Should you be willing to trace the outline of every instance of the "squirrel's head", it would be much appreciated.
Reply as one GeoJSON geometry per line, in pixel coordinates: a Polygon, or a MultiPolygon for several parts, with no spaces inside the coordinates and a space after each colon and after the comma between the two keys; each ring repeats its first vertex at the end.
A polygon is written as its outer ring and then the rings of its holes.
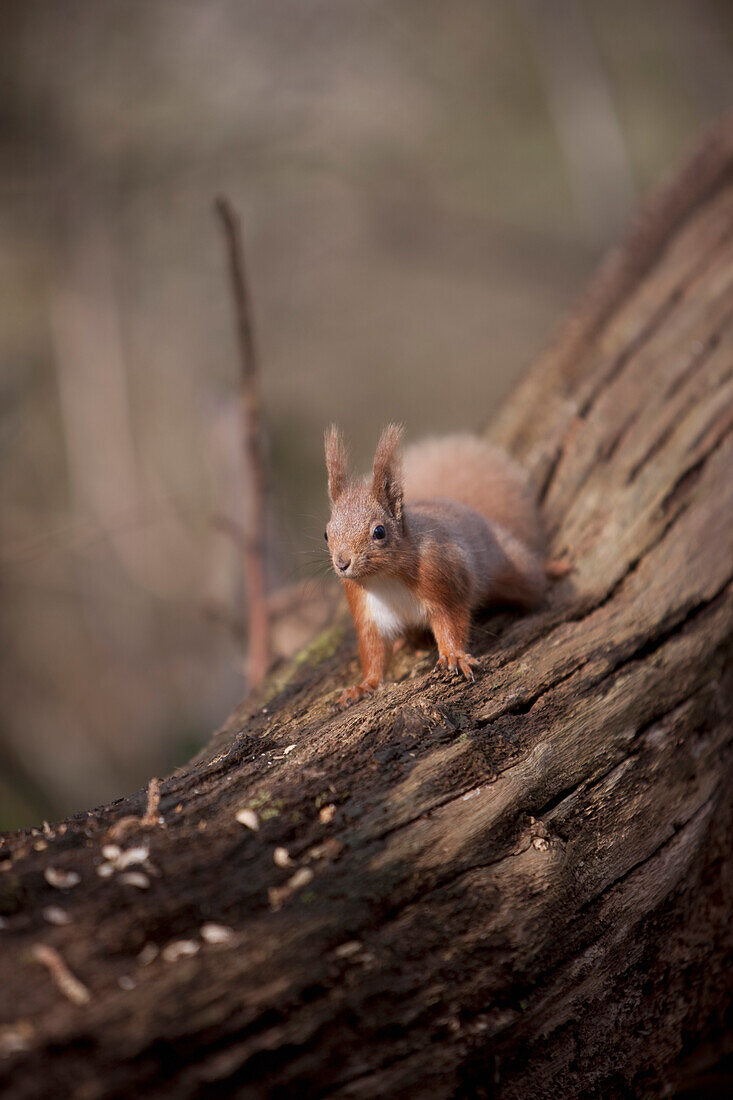
{"type": "Polygon", "coordinates": [[[356,580],[388,571],[397,560],[393,552],[404,536],[403,495],[399,447],[402,435],[402,427],[391,423],[383,431],[377,445],[371,478],[353,480],[349,477],[346,451],[341,433],[333,424],[325,434],[325,449],[329,496],[332,509],[325,535],[334,569],[338,576],[356,580]]]}

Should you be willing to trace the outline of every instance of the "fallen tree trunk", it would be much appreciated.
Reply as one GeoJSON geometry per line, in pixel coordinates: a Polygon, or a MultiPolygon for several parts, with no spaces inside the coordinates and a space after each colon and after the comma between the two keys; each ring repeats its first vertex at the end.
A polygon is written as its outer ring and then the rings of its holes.
{"type": "Polygon", "coordinates": [[[482,673],[472,685],[429,677],[430,660],[401,654],[395,671],[402,679],[343,715],[333,712],[334,693],[355,673],[355,644],[343,619],[268,683],[265,695],[249,700],[191,765],[163,783],[160,807],[141,823],[145,792],[47,830],[7,837],[0,852],[2,1011],[0,1082],[13,1097],[327,1097],[618,1097],[669,1094],[683,1077],[685,1060],[703,1036],[713,1047],[727,1028],[732,948],[731,666],[733,555],[733,123],[729,119],[648,212],[633,240],[608,261],[580,308],[501,414],[493,433],[528,464],[539,480],[555,553],[571,555],[575,572],[555,586],[545,611],[523,618],[498,614],[477,623],[473,651],[482,657],[482,673]]]}

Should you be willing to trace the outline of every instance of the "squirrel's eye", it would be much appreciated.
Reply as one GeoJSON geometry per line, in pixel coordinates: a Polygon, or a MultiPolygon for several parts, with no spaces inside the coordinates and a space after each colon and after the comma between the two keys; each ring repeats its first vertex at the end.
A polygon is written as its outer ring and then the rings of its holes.
{"type": "Polygon", "coordinates": [[[324,531],[324,538],[326,542],[328,542],[328,538],[327,531],[324,531]]]}
{"type": "Polygon", "coordinates": [[[372,537],[376,540],[380,540],[384,539],[386,534],[385,529],[382,525],[377,525],[373,531],[372,537]]]}

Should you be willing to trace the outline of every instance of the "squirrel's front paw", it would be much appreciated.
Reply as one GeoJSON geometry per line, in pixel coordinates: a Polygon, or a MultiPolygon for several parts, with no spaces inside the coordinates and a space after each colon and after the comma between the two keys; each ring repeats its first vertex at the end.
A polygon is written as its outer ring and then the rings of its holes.
{"type": "Polygon", "coordinates": [[[480,668],[478,659],[473,658],[470,654],[463,652],[452,652],[440,654],[438,661],[435,667],[439,671],[460,672],[466,680],[475,681],[474,668],[480,668]]]}
{"type": "Polygon", "coordinates": [[[376,685],[365,681],[344,690],[337,700],[336,706],[340,709],[345,709],[358,702],[368,694],[375,690],[376,685]]]}

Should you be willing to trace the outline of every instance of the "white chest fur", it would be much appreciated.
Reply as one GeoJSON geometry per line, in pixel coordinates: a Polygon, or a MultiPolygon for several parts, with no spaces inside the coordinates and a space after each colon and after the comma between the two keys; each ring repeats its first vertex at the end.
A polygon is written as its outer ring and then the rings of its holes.
{"type": "Polygon", "coordinates": [[[390,578],[371,579],[365,583],[366,597],[365,605],[367,613],[374,623],[382,636],[388,639],[395,639],[411,627],[425,626],[428,622],[427,612],[421,602],[403,582],[390,578]]]}

